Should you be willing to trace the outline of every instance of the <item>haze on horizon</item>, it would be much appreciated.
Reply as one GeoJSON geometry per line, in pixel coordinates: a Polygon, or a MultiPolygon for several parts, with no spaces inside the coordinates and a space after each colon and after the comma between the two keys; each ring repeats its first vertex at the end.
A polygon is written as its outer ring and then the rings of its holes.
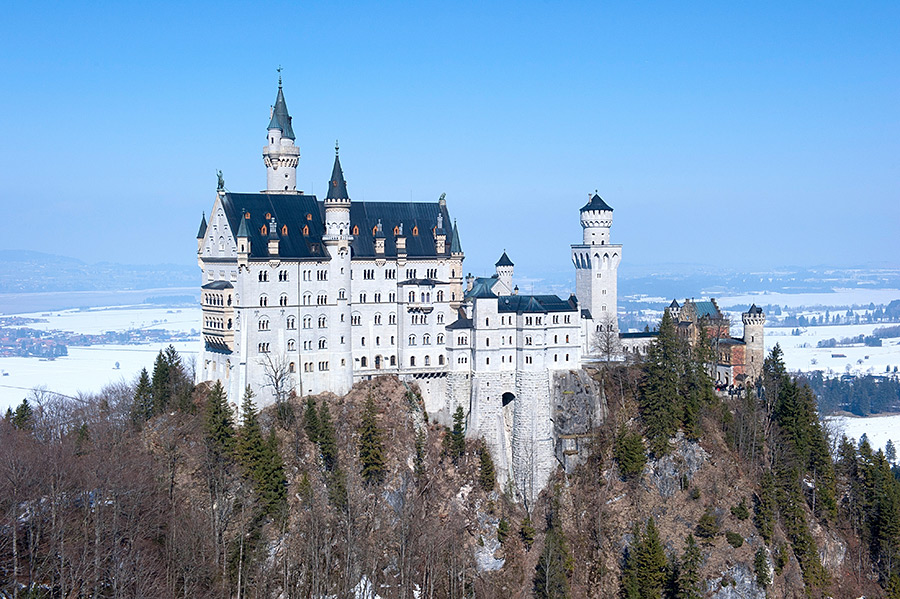
{"type": "Polygon", "coordinates": [[[337,137],[351,198],[358,200],[433,200],[446,191],[451,214],[459,223],[468,271],[487,273],[504,248],[523,272],[551,272],[569,265],[569,245],[581,238],[577,212],[595,188],[614,209],[613,241],[624,244],[623,265],[680,262],[740,269],[898,262],[900,202],[900,3],[721,4],[498,3],[491,6],[391,3],[296,5],[279,2],[240,7],[198,2],[133,5],[70,3],[52,5],[8,4],[0,28],[0,73],[3,77],[0,191],[6,224],[0,248],[36,250],[94,261],[191,264],[200,214],[212,206],[218,168],[232,191],[258,191],[266,185],[261,153],[277,84],[276,66],[283,65],[284,89],[301,152],[297,186],[321,196],[330,172],[337,137]]]}

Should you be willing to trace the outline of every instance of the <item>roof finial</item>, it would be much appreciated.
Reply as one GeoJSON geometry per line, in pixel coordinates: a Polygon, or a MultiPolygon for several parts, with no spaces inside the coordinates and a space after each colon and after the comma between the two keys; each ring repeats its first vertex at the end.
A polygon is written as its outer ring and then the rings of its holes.
{"type": "Polygon", "coordinates": [[[282,78],[281,74],[282,70],[283,70],[281,65],[278,65],[280,66],[276,69],[279,74],[278,81],[279,88],[283,87],[282,86],[282,78]]]}
{"type": "Polygon", "coordinates": [[[336,156],[340,155],[339,154],[339,145],[338,140],[336,140],[335,147],[336,156]]]}

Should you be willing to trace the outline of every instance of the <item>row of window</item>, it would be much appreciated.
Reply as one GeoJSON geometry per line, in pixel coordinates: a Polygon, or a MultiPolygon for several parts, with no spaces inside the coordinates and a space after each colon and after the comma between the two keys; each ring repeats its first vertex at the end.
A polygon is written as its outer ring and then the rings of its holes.
{"type": "Polygon", "coordinates": [[[224,305],[231,306],[232,302],[232,298],[230,294],[227,296],[227,300],[221,295],[218,294],[206,293],[203,296],[203,300],[205,305],[214,306],[222,306],[224,305]]]}
{"type": "MultiPolygon", "coordinates": [[[[226,327],[226,323],[225,319],[208,317],[204,319],[205,326],[206,328],[224,330],[226,327]]],[[[227,329],[231,330],[232,326],[232,319],[227,319],[227,329]]]]}

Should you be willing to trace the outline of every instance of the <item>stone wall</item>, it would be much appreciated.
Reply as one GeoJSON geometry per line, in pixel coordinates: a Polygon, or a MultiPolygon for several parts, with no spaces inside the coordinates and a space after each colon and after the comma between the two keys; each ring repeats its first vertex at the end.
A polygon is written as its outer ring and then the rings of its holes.
{"type": "Polygon", "coordinates": [[[600,385],[584,370],[554,373],[552,383],[552,416],[556,460],[562,465],[567,473],[571,473],[587,456],[593,428],[605,421],[608,416],[607,402],[600,385]]]}

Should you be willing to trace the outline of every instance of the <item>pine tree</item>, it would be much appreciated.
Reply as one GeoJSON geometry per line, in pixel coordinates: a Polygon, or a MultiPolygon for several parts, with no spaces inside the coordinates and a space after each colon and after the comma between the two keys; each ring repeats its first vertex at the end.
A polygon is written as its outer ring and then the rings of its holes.
{"type": "Polygon", "coordinates": [[[519,533],[525,547],[526,551],[530,550],[534,542],[536,532],[531,521],[530,515],[526,515],[521,524],[520,527],[519,533]]]}
{"type": "Polygon", "coordinates": [[[705,539],[710,539],[719,533],[719,524],[716,516],[710,507],[705,512],[700,518],[696,527],[696,535],[705,539]]]}
{"type": "Polygon", "coordinates": [[[704,591],[701,583],[700,570],[703,561],[701,552],[692,534],[688,534],[685,541],[685,548],[678,566],[678,575],[676,581],[676,599],[699,599],[703,597],[704,591]]]}
{"type": "Polygon", "coordinates": [[[257,467],[258,475],[258,492],[265,514],[275,515],[285,506],[287,498],[287,481],[284,469],[284,463],[279,450],[277,437],[274,428],[269,431],[269,435],[265,445],[264,458],[261,464],[257,467]]]}
{"type": "Polygon", "coordinates": [[[359,431],[359,438],[358,447],[362,478],[368,484],[378,484],[383,481],[386,469],[383,444],[376,420],[376,408],[374,400],[370,394],[366,402],[359,431]]]}
{"type": "Polygon", "coordinates": [[[17,429],[22,430],[30,430],[33,425],[33,411],[27,399],[23,399],[22,403],[18,406],[13,414],[11,421],[13,426],[17,429]]]}
{"type": "Polygon", "coordinates": [[[669,565],[656,526],[655,521],[651,516],[642,532],[639,523],[635,523],[632,530],[632,540],[627,552],[622,579],[622,596],[628,599],[648,599],[661,597],[669,579],[669,565]]]}
{"type": "Polygon", "coordinates": [[[163,350],[160,350],[155,360],[151,381],[153,404],[153,414],[159,414],[164,413],[168,407],[170,388],[170,365],[163,350]]]}
{"type": "MultiPolygon", "coordinates": [[[[220,382],[216,381],[211,389],[207,399],[205,419],[205,436],[208,449],[217,461],[229,458],[233,454],[235,445],[235,434],[231,411],[227,403],[225,392],[220,382]]],[[[143,374],[147,374],[145,369],[143,374]]]]}
{"type": "Polygon", "coordinates": [[[646,456],[644,444],[640,434],[631,432],[627,428],[622,426],[619,431],[614,442],[613,454],[623,478],[627,480],[636,477],[642,473],[646,462],[646,456]]]}
{"type": "Polygon", "coordinates": [[[480,451],[479,483],[483,490],[490,492],[494,489],[496,481],[496,475],[494,463],[491,457],[490,453],[486,447],[482,447],[480,451]]]}
{"type": "Polygon", "coordinates": [[[535,574],[533,580],[535,599],[563,599],[569,596],[569,586],[568,579],[574,569],[574,562],[568,548],[565,536],[557,520],[556,509],[551,509],[548,519],[548,525],[545,537],[544,546],[535,569],[535,574]]]}
{"type": "Polygon", "coordinates": [[[318,416],[319,427],[318,440],[319,451],[322,458],[324,467],[328,471],[332,471],[335,467],[338,455],[335,429],[333,425],[328,407],[327,402],[323,400],[318,416]]]}
{"type": "Polygon", "coordinates": [[[897,453],[895,445],[891,439],[886,442],[885,449],[885,455],[888,461],[892,463],[896,462],[897,458],[897,453]]]}
{"type": "Polygon", "coordinates": [[[754,557],[754,569],[758,585],[763,588],[771,584],[769,568],[766,552],[764,547],[760,546],[756,551],[754,557]]]}
{"type": "Polygon", "coordinates": [[[772,541],[777,511],[777,501],[776,494],[775,479],[771,470],[766,470],[762,476],[760,486],[760,492],[755,512],[755,523],[763,539],[768,543],[772,541]]]}
{"type": "Polygon", "coordinates": [[[328,479],[328,492],[329,500],[336,509],[341,512],[345,512],[349,506],[349,502],[346,477],[345,473],[339,467],[335,467],[328,479]]]}
{"type": "Polygon", "coordinates": [[[319,422],[316,403],[312,396],[308,396],[306,402],[306,406],[304,414],[304,427],[308,438],[310,442],[315,444],[318,443],[319,431],[319,422]]]}
{"type": "Polygon", "coordinates": [[[673,320],[667,309],[661,321],[657,341],[650,346],[645,364],[646,377],[640,393],[640,408],[650,449],[656,455],[664,455],[668,449],[668,440],[675,434],[680,418],[678,406],[679,394],[679,381],[683,371],[683,355],[673,320]]]}
{"type": "Polygon", "coordinates": [[[132,422],[136,425],[141,425],[152,417],[153,413],[153,402],[152,389],[149,376],[145,367],[140,373],[133,401],[131,414],[132,422]]]}
{"type": "Polygon", "coordinates": [[[458,463],[459,458],[463,456],[465,452],[465,414],[462,406],[458,406],[453,415],[453,427],[450,433],[450,452],[451,458],[454,464],[458,463]]]}

